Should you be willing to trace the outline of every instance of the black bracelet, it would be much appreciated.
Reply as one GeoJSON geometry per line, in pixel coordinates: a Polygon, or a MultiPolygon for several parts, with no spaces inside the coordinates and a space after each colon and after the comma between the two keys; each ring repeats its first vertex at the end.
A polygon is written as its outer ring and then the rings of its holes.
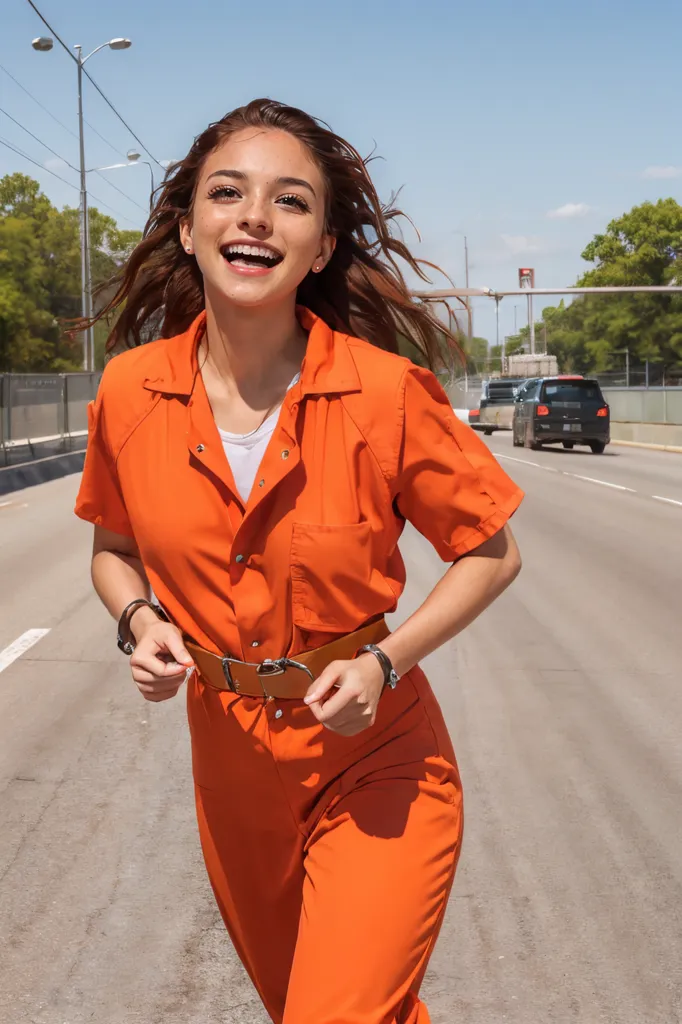
{"type": "Polygon", "coordinates": [[[133,643],[130,625],[130,621],[135,610],[139,607],[146,606],[153,610],[162,621],[169,621],[163,609],[158,605],[146,599],[140,598],[132,601],[125,607],[119,619],[117,630],[117,646],[123,653],[129,656],[135,651],[135,644],[133,643]]]}
{"type": "Polygon", "coordinates": [[[393,690],[400,678],[396,672],[389,657],[381,648],[374,644],[369,644],[360,648],[356,653],[355,658],[361,654],[366,653],[371,653],[376,657],[380,664],[384,673],[384,684],[393,690]]]}

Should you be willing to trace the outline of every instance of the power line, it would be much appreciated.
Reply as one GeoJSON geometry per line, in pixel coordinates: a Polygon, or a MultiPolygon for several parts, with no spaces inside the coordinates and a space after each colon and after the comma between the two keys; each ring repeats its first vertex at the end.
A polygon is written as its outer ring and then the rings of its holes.
{"type": "Polygon", "coordinates": [[[95,169],[94,173],[95,173],[106,183],[113,189],[119,193],[140,209],[144,213],[148,215],[149,211],[112,182],[102,174],[99,170],[95,169]]]}
{"type": "Polygon", "coordinates": [[[32,0],[27,0],[28,3],[46,26],[51,33],[74,61],[78,63],[76,56],[71,51],[67,45],[50,25],[32,0]]]}
{"type": "Polygon", "coordinates": [[[0,137],[0,143],[36,166],[45,171],[77,191],[79,191],[79,188],[71,182],[57,174],[57,173],[39,163],[39,162],[33,159],[24,152],[14,146],[6,140],[0,137]]]}
{"type": "Polygon", "coordinates": [[[97,135],[117,156],[127,159],[126,155],[108,140],[92,125],[84,118],[84,121],[93,133],[97,135]]]}
{"type": "MultiPolygon", "coordinates": [[[[31,137],[47,150],[59,159],[75,172],[80,173],[78,169],[67,160],[49,146],[0,106],[0,113],[2,113],[31,137]]],[[[144,207],[123,190],[111,182],[100,173],[96,168],[95,172],[112,188],[145,213],[149,212],[144,207]]]]}
{"type": "MultiPolygon", "coordinates": [[[[66,131],[74,138],[78,141],[78,135],[61,121],[39,100],[12,74],[3,66],[0,63],[0,71],[2,71],[27,95],[62,128],[66,131]]],[[[84,117],[84,122],[88,125],[89,129],[95,134],[117,155],[125,158],[125,154],[113,144],[105,137],[92,125],[84,117]]]]}
{"type": "MultiPolygon", "coordinates": [[[[138,136],[130,127],[122,116],[104,93],[85,67],[82,71],[94,87],[110,108],[142,148],[159,167],[163,167],[157,159],[149,150],[138,136]]],[[[78,58],[74,55],[66,44],[50,25],[32,0],[26,0],[31,7],[65,50],[76,63],[79,63],[78,58]]]]}
{"type": "Polygon", "coordinates": [[[83,72],[100,95],[141,147],[154,162],[165,171],[163,166],[144,144],[137,134],[135,133],[122,116],[116,109],[87,70],[83,67],[83,72]]]}
{"type": "Polygon", "coordinates": [[[8,70],[4,66],[0,65],[0,69],[25,93],[58,124],[66,131],[78,141],[78,135],[64,124],[27,89],[8,70]]]}
{"type": "Polygon", "coordinates": [[[0,113],[4,114],[4,115],[27,134],[60,160],[77,173],[79,173],[78,169],[67,160],[45,143],[11,115],[7,112],[4,108],[0,107],[0,113]]]}
{"type": "MultiPolygon", "coordinates": [[[[37,167],[41,170],[50,174],[76,191],[80,191],[79,187],[38,162],[23,151],[13,145],[6,140],[0,137],[0,144],[4,145],[13,152],[37,167]]],[[[137,225],[127,217],[123,215],[93,194],[89,193],[90,197],[96,201],[101,206],[107,209],[121,219],[137,228],[137,225]]]]}

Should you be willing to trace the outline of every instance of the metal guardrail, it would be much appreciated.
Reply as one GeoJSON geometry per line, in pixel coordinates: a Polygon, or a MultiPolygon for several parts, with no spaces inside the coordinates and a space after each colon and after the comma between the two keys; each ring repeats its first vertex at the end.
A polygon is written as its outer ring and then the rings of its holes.
{"type": "Polygon", "coordinates": [[[101,376],[100,372],[90,373],[38,374],[0,374],[0,464],[8,465],[37,458],[46,454],[57,454],[82,445],[87,434],[87,405],[95,397],[101,376]]]}

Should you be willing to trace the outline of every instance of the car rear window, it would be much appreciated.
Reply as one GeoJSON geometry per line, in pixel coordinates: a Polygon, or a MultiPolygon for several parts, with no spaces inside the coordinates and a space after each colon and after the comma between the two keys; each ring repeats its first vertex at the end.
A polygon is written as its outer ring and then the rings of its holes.
{"type": "Polygon", "coordinates": [[[513,404],[517,392],[525,380],[511,380],[505,380],[488,382],[487,389],[487,400],[489,404],[513,404]]]}
{"type": "Polygon", "coordinates": [[[598,383],[594,381],[584,380],[586,381],[566,381],[546,382],[543,386],[541,400],[550,404],[559,403],[604,402],[598,383]]]}

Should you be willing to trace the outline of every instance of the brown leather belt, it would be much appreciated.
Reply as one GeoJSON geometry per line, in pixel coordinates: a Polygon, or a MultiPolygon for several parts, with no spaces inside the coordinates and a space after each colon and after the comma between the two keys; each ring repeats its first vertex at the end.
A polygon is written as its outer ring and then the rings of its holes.
{"type": "Polygon", "coordinates": [[[203,680],[217,689],[229,691],[240,695],[284,699],[303,699],[311,684],[331,662],[338,660],[351,660],[362,646],[372,643],[379,643],[391,633],[383,617],[352,633],[344,635],[324,646],[289,657],[255,663],[248,663],[226,656],[222,657],[199,646],[192,641],[186,640],[185,645],[195,662],[203,680]]]}

